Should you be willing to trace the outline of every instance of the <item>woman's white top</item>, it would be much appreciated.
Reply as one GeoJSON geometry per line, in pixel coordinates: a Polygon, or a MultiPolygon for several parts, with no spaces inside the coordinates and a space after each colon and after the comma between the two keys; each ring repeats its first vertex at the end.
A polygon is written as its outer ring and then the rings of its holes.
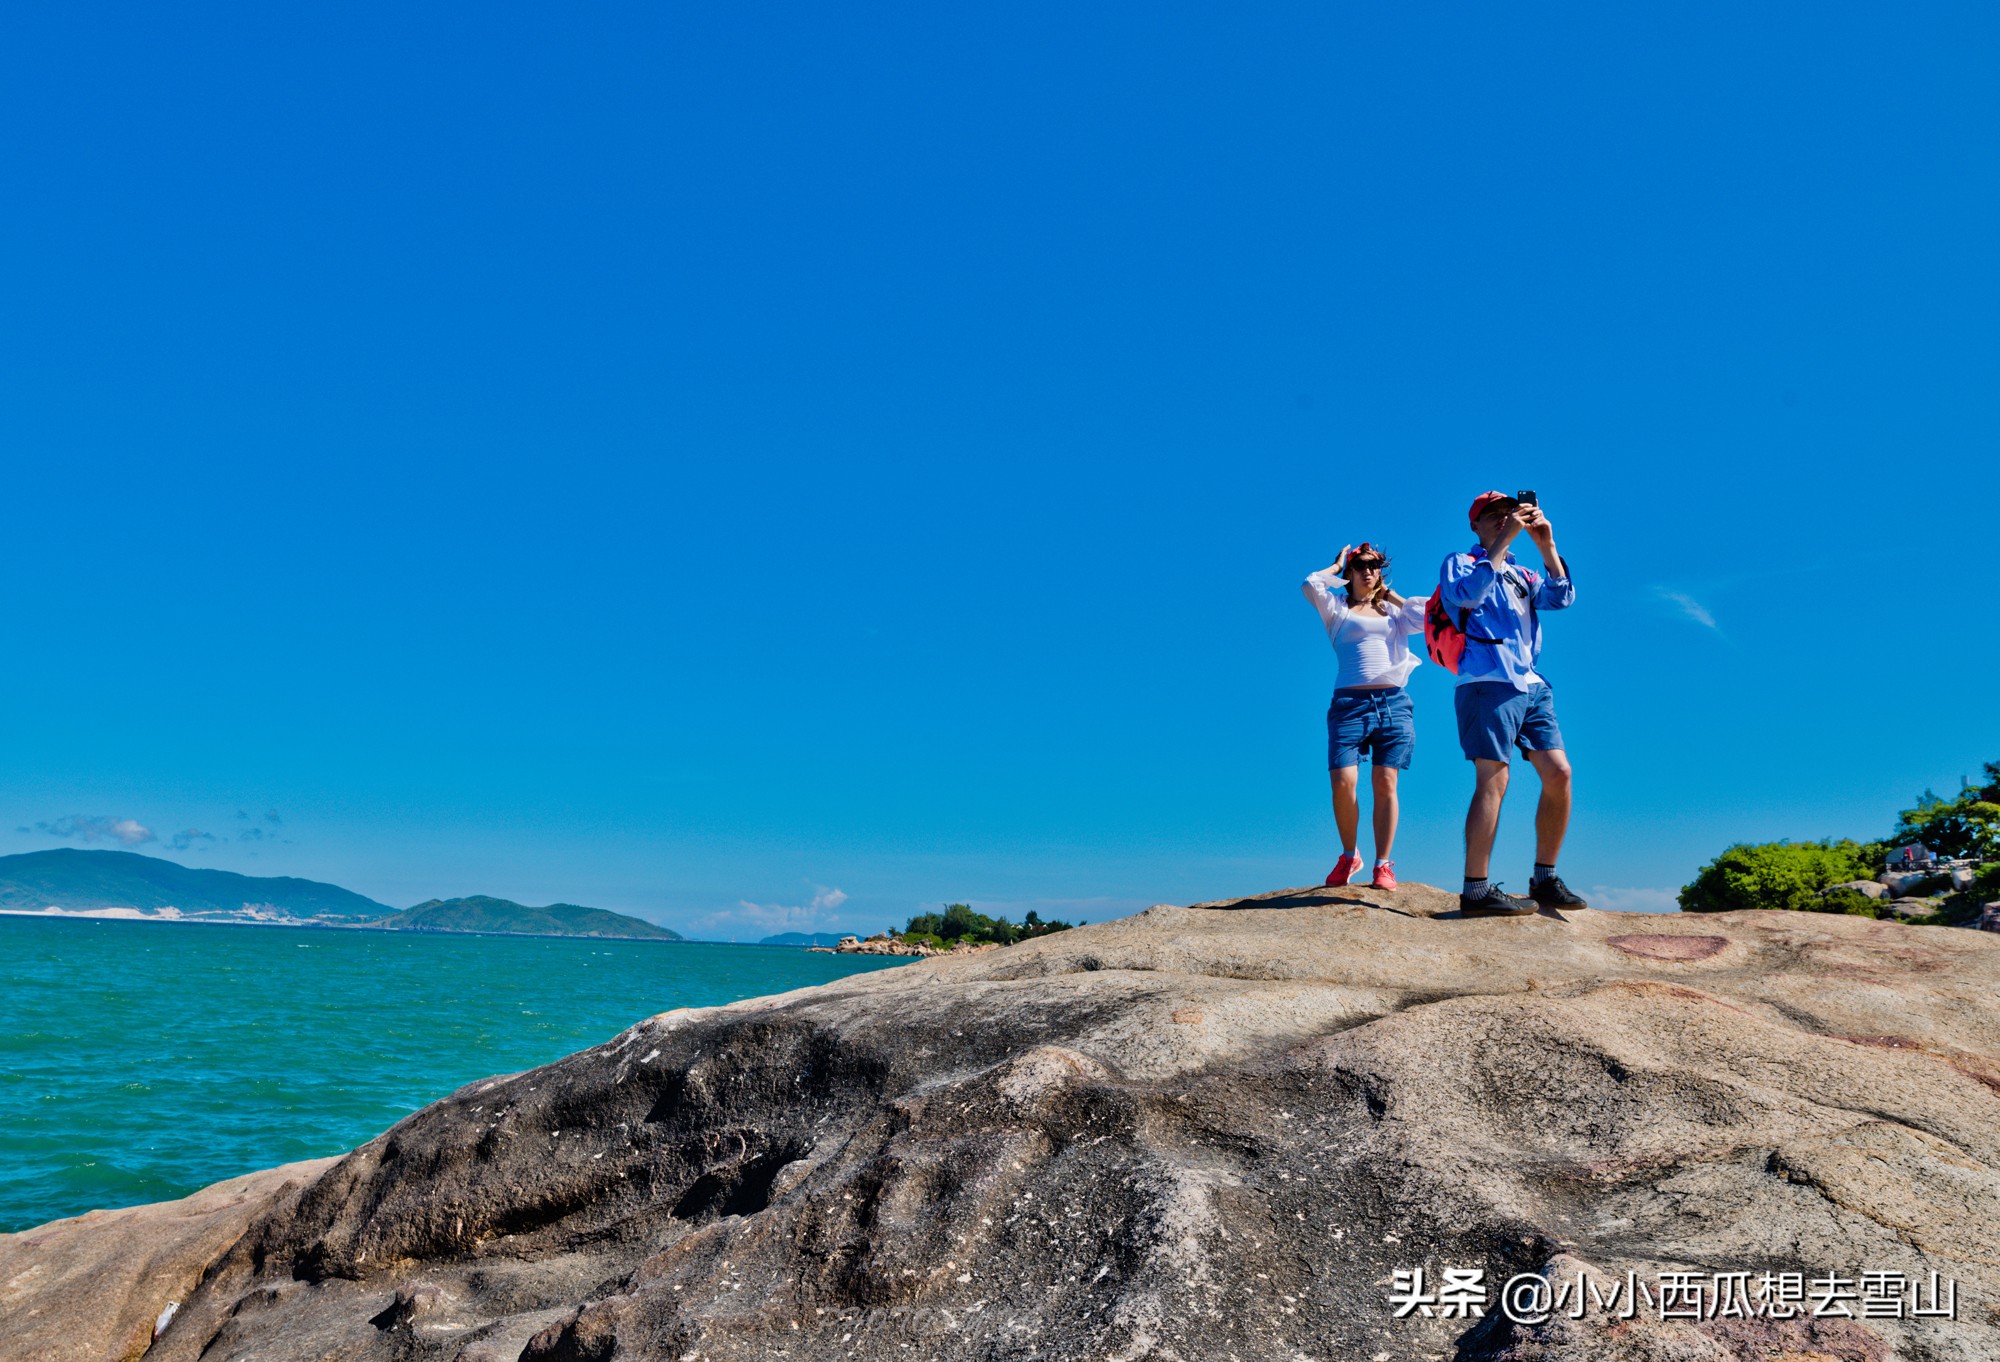
{"type": "Polygon", "coordinates": [[[1371,609],[1356,611],[1348,606],[1345,579],[1325,570],[1307,576],[1301,590],[1319,613],[1338,658],[1336,689],[1384,685],[1403,686],[1422,659],[1409,648],[1408,637],[1422,633],[1426,598],[1408,599],[1385,616],[1371,609]]]}

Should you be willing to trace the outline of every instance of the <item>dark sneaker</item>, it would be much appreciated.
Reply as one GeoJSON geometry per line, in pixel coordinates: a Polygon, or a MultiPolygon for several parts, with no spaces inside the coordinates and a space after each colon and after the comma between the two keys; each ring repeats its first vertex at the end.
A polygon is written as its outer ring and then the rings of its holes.
{"type": "Polygon", "coordinates": [[[1586,901],[1569,890],[1559,877],[1552,875],[1530,885],[1530,897],[1539,905],[1552,908],[1585,908],[1589,906],[1586,901]]]}
{"type": "Polygon", "coordinates": [[[1483,893],[1476,896],[1461,894],[1459,911],[1463,917],[1534,915],[1538,910],[1536,902],[1530,899],[1503,893],[1497,883],[1492,883],[1483,893]]]}

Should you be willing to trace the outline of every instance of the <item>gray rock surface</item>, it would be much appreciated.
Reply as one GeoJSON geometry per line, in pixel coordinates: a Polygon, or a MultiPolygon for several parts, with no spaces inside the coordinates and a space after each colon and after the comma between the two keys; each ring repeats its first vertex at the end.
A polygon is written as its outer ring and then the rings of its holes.
{"type": "Polygon", "coordinates": [[[1863,894],[1872,899],[1883,899],[1889,895],[1889,887],[1880,881],[1868,880],[1853,880],[1828,886],[1826,890],[1820,891],[1824,894],[1834,890],[1847,889],[1863,894]]]}
{"type": "Polygon", "coordinates": [[[1913,898],[1898,898],[1880,902],[1881,909],[1907,918],[1925,918],[1933,915],[1939,911],[1943,901],[1939,899],[1913,898]]]}
{"type": "Polygon", "coordinates": [[[1943,892],[1951,888],[1952,880],[1949,872],[1928,870],[1916,872],[1888,872],[1882,875],[1880,882],[1891,898],[1918,897],[1943,892]]]}
{"type": "Polygon", "coordinates": [[[547,1068],[474,1084],[409,1118],[296,1190],[270,1190],[261,1217],[209,1266],[147,1362],[301,1359],[605,1362],[621,1359],[1182,1359],[1743,1362],[1776,1358],[1991,1362],[2000,1352],[2000,938],[1822,913],[1571,914],[1461,921],[1452,895],[1410,884],[1400,893],[1324,888],[1145,914],[973,956],[938,959],[728,1007],[667,1013],[547,1068]],[[1567,1283],[1664,1272],[1937,1273],[1958,1283],[1959,1319],[1619,1319],[1603,1311],[1527,1325],[1391,1311],[1394,1273],[1456,1266],[1567,1283]]]}

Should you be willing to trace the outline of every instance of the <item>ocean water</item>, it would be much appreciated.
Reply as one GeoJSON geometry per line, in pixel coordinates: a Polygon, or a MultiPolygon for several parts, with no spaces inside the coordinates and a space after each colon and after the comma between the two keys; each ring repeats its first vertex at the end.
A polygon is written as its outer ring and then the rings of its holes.
{"type": "Polygon", "coordinates": [[[293,1160],[339,1153],[371,1138],[412,1111],[479,1077],[533,1067],[608,1039],[643,1017],[675,1007],[718,1004],[828,981],[895,961],[757,946],[440,935],[0,916],[0,1232],[86,1211],[182,1196],[216,1180],[293,1160]]]}

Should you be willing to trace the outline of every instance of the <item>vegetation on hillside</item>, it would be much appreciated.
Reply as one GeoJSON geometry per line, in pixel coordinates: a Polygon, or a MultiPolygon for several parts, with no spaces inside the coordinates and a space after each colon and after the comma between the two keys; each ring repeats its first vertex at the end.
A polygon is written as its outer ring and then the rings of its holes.
{"type": "Polygon", "coordinates": [[[488,896],[472,896],[447,900],[430,900],[370,925],[387,930],[592,937],[630,939],[681,940],[680,934],[654,924],[612,911],[567,904],[532,907],[488,896]]]}
{"type": "Polygon", "coordinates": [[[1003,945],[1070,928],[1071,923],[1043,919],[1031,909],[1019,925],[1004,917],[993,917],[976,912],[966,903],[945,904],[942,913],[924,913],[912,917],[902,935],[902,940],[946,947],[963,942],[974,944],[993,943],[1003,945]]]}
{"type": "MultiPolygon", "coordinates": [[[[2000,896],[2000,760],[1983,765],[1984,783],[1947,801],[1927,789],[1911,807],[1900,812],[1888,839],[1859,843],[1850,839],[1732,845],[1703,867],[1678,895],[1681,908],[1692,913],[1755,909],[1832,912],[1881,917],[1885,911],[1877,901],[1858,891],[1830,888],[1848,881],[1876,879],[1893,847],[1918,842],[1943,857],[1985,861],[1967,892],[1950,897],[1926,922],[1958,922],[1976,913],[1978,905],[2000,896]]],[[[1914,885],[1912,897],[1949,892],[1948,876],[1914,885]]]]}

